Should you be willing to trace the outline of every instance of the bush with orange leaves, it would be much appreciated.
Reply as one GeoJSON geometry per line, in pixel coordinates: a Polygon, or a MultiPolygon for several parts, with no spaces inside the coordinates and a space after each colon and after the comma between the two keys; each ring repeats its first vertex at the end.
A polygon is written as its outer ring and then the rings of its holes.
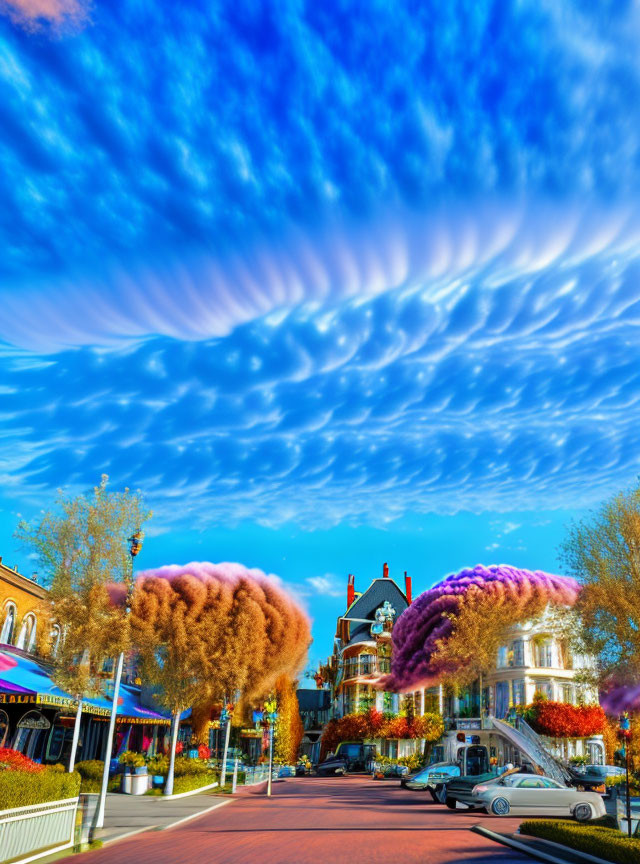
{"type": "Polygon", "coordinates": [[[600,705],[574,705],[570,703],[562,703],[538,699],[524,709],[523,714],[527,722],[539,734],[554,738],[577,737],[587,737],[605,732],[606,716],[600,705]]]}
{"type": "Polygon", "coordinates": [[[395,716],[381,713],[375,709],[370,709],[364,713],[348,714],[338,719],[332,719],[325,725],[321,741],[321,749],[320,760],[324,759],[330,751],[334,751],[339,743],[345,741],[359,741],[379,739],[424,739],[428,744],[437,741],[444,734],[444,726],[441,714],[429,713],[411,718],[401,715],[395,716]]]}

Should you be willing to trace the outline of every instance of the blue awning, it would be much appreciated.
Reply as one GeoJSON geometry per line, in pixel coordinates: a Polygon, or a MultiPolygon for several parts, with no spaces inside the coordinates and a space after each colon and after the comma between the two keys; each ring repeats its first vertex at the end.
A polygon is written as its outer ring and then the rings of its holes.
{"type": "MultiPolygon", "coordinates": [[[[11,646],[3,645],[0,648],[0,704],[36,704],[44,706],[77,709],[77,700],[56,686],[51,677],[51,668],[46,664],[11,646]]],[[[170,723],[171,717],[169,712],[142,704],[141,689],[124,683],[120,688],[117,712],[118,722],[156,723],[165,724],[170,723]]],[[[110,717],[112,708],[112,700],[107,692],[105,696],[83,700],[83,712],[110,717]]],[[[182,713],[182,720],[190,715],[190,710],[182,713]]],[[[113,685],[111,681],[106,681],[105,686],[113,685]]]]}

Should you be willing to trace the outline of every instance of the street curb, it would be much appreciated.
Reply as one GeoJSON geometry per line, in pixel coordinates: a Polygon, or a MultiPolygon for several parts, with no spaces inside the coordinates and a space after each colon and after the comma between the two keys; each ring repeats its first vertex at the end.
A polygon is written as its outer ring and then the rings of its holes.
{"type": "Polygon", "coordinates": [[[210,812],[221,807],[229,804],[233,802],[234,798],[230,798],[215,804],[204,810],[186,816],[166,826],[161,826],[156,830],[163,831],[170,830],[182,824],[205,815],[210,812]]]}
{"type": "Polygon", "coordinates": [[[103,840],[99,837],[93,838],[97,840],[101,840],[103,846],[109,845],[118,841],[127,839],[131,837],[146,831],[154,830],[157,828],[156,824],[135,829],[132,830],[121,835],[117,835],[103,840]]]}
{"type": "Polygon", "coordinates": [[[215,782],[183,793],[178,793],[162,797],[158,796],[159,800],[168,801],[176,800],[196,795],[219,786],[219,782],[215,782]]]}
{"type": "MultiPolygon", "coordinates": [[[[512,835],[507,835],[499,833],[480,825],[475,825],[470,828],[471,831],[501,844],[505,845],[539,860],[549,862],[553,864],[567,864],[567,858],[553,855],[514,839],[512,835]]],[[[563,846],[554,842],[535,837],[531,835],[531,839],[549,845],[553,852],[556,848],[559,852],[567,850],[571,855],[591,864],[611,864],[611,862],[571,848],[563,846]]]]}

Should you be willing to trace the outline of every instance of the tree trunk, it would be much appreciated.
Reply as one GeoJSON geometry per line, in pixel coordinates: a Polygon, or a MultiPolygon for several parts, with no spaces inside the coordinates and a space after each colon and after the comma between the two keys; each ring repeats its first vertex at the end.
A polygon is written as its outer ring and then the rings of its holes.
{"type": "Polygon", "coordinates": [[[81,722],[83,703],[81,698],[78,698],[78,705],[76,715],[69,762],[68,771],[69,773],[73,772],[75,764],[81,722]]]}
{"type": "Polygon", "coordinates": [[[181,711],[178,710],[173,713],[172,722],[170,754],[169,768],[165,784],[164,795],[173,795],[176,748],[179,728],[179,724],[181,711]]]}

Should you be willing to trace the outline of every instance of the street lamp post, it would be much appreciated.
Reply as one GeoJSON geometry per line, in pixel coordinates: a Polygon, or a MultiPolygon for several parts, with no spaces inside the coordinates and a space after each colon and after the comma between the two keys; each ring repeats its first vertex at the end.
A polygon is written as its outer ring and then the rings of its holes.
{"type": "MultiPolygon", "coordinates": [[[[124,652],[120,652],[117,662],[114,681],[113,698],[106,745],[101,789],[98,802],[97,811],[94,829],[104,827],[105,808],[111,757],[116,721],[120,685],[124,662],[124,652]]],[[[131,566],[127,581],[126,606],[126,614],[130,612],[133,590],[134,559],[139,553],[143,545],[144,533],[138,528],[128,540],[131,566]]]]}
{"type": "Polygon", "coordinates": [[[626,808],[627,830],[628,836],[632,837],[631,810],[629,772],[629,746],[632,736],[630,724],[630,719],[628,713],[624,712],[620,717],[619,726],[619,736],[623,742],[625,753],[625,759],[626,777],[625,781],[626,793],[626,808]]]}
{"type": "Polygon", "coordinates": [[[269,769],[267,785],[267,796],[271,797],[272,791],[273,756],[274,732],[274,726],[277,719],[277,701],[272,697],[269,701],[265,702],[265,712],[269,726],[269,769]]]}

